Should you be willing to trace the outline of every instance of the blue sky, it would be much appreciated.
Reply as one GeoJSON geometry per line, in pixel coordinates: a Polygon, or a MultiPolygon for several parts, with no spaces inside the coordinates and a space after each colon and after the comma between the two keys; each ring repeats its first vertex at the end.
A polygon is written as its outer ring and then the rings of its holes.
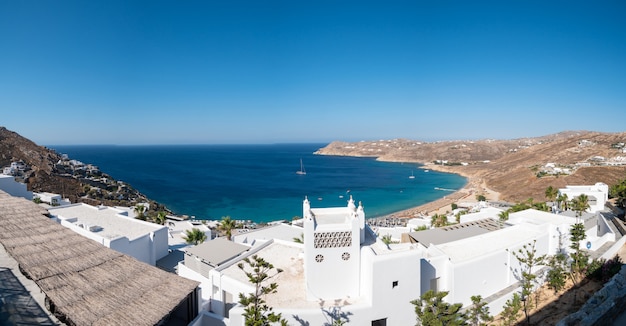
{"type": "Polygon", "coordinates": [[[91,144],[199,144],[354,141],[400,138],[423,140],[510,138],[544,135],[566,130],[623,131],[626,93],[626,3],[622,1],[422,1],[217,1],[0,1],[0,124],[42,145],[91,144]]]}

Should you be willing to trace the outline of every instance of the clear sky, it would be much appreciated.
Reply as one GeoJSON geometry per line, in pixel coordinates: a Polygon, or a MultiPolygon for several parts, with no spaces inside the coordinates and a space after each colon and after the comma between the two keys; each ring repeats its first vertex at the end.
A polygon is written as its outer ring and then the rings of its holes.
{"type": "Polygon", "coordinates": [[[511,138],[544,135],[566,130],[624,131],[626,104],[626,2],[622,1],[317,1],[0,1],[0,124],[42,145],[91,144],[197,144],[354,141],[401,138],[424,140],[511,138]]]}

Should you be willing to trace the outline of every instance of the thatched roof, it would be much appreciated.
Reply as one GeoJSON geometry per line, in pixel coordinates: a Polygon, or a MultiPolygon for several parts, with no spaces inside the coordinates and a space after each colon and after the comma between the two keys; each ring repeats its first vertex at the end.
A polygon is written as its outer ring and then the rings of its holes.
{"type": "Polygon", "coordinates": [[[23,274],[37,283],[54,306],[55,314],[70,325],[155,325],[167,317],[197,287],[198,283],[161,270],[118,252],[105,247],[58,224],[46,217],[47,211],[39,206],[22,198],[13,197],[0,190],[0,242],[6,250],[18,263],[23,274]]]}

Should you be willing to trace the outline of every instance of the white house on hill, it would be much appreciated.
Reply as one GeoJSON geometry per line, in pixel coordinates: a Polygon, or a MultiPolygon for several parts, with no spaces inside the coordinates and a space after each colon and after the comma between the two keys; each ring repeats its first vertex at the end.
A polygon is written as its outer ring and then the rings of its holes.
{"type": "Polygon", "coordinates": [[[601,183],[597,183],[592,186],[567,186],[558,190],[559,195],[566,194],[569,201],[583,194],[588,195],[588,202],[590,207],[587,211],[593,213],[603,210],[608,199],[609,188],[607,184],[601,183]]]}
{"type": "Polygon", "coordinates": [[[127,217],[126,211],[104,206],[95,207],[82,203],[70,205],[50,208],[48,210],[52,217],[60,224],[86,237],[98,242],[107,247],[123,253],[154,266],[159,259],[165,257],[168,253],[168,229],[164,226],[127,217]]]}
{"type": "MultiPolygon", "coordinates": [[[[537,255],[569,250],[569,228],[578,221],[575,217],[547,213],[531,209],[510,214],[507,223],[497,221],[498,210],[489,209],[485,212],[465,215],[469,222],[436,229],[407,233],[402,243],[385,245],[365,222],[365,213],[361,204],[357,205],[350,199],[346,207],[312,208],[307,198],[303,203],[303,243],[268,238],[266,233],[255,239],[255,232],[250,232],[246,238],[247,245],[232,243],[216,244],[222,251],[232,253],[222,257],[219,264],[209,263],[213,258],[189,251],[190,255],[178,269],[180,275],[200,281],[205,301],[205,312],[191,325],[244,325],[243,307],[237,303],[239,294],[254,292],[253,286],[237,265],[243,258],[258,255],[282,271],[271,278],[278,286],[277,293],[266,295],[265,300],[291,324],[324,325],[339,319],[349,325],[414,325],[416,318],[414,307],[410,302],[430,290],[449,292],[444,300],[469,306],[472,296],[481,295],[488,304],[491,314],[499,313],[507,300],[516,292],[520,291],[520,264],[513,253],[536,240],[537,255]],[[207,261],[208,270],[202,270],[197,261],[207,261]]],[[[594,257],[611,258],[626,240],[612,224],[610,213],[604,213],[583,215],[589,244],[583,244],[594,257]]]]}

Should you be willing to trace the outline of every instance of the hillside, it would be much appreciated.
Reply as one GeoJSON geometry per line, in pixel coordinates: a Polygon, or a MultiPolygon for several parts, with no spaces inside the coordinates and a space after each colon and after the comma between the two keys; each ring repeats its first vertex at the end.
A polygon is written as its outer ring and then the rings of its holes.
{"type": "MultiPolygon", "coordinates": [[[[148,201],[145,196],[127,184],[118,181],[91,165],[77,166],[74,161],[57,153],[52,150],[37,144],[4,127],[0,127],[0,168],[9,166],[14,162],[23,162],[26,168],[15,173],[17,180],[25,183],[29,191],[40,192],[48,192],[61,194],[72,202],[83,202],[94,205],[102,204],[109,205],[131,206],[148,201]]],[[[161,205],[155,203],[150,207],[155,209],[161,205]]]]}
{"type": "Polygon", "coordinates": [[[585,131],[568,131],[546,136],[508,140],[492,140],[423,142],[411,140],[393,140],[363,141],[354,143],[334,142],[316,152],[321,155],[334,155],[368,157],[374,157],[382,161],[422,163],[432,169],[464,175],[479,183],[484,182],[487,187],[500,193],[500,199],[515,202],[533,198],[538,201],[545,200],[544,192],[548,186],[561,187],[568,185],[593,184],[597,182],[603,182],[611,185],[626,177],[626,154],[624,144],[626,140],[626,133],[605,133],[585,131]]]}

